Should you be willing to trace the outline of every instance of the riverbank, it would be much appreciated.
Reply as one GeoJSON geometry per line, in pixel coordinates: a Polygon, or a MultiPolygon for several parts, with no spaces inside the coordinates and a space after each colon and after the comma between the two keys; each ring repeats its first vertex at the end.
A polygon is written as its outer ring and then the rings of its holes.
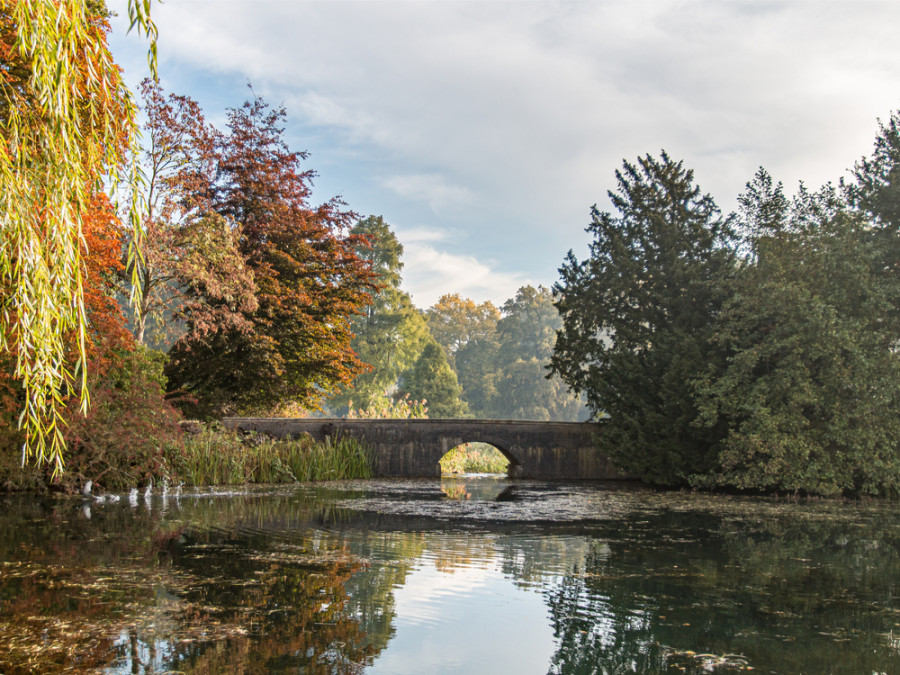
{"type": "Polygon", "coordinates": [[[199,432],[188,436],[183,448],[169,454],[170,465],[177,477],[187,485],[232,485],[266,483],[303,482],[360,478],[368,478],[373,475],[371,457],[364,446],[352,438],[327,439],[323,442],[318,442],[308,436],[292,439],[277,440],[257,435],[247,436],[216,427],[204,426],[199,432]]]}
{"type": "Polygon", "coordinates": [[[286,483],[369,478],[373,475],[371,456],[362,444],[351,438],[327,439],[320,443],[308,436],[291,439],[273,439],[263,435],[237,433],[214,423],[184,422],[178,441],[164,444],[155,451],[152,462],[142,464],[126,452],[117,453],[122,457],[103,457],[104,461],[91,464],[78,463],[77,469],[68,470],[58,477],[51,476],[46,467],[22,466],[7,460],[0,467],[0,490],[7,492],[78,492],[89,479],[95,492],[122,492],[134,487],[165,483],[196,487],[206,486],[286,483]]]}

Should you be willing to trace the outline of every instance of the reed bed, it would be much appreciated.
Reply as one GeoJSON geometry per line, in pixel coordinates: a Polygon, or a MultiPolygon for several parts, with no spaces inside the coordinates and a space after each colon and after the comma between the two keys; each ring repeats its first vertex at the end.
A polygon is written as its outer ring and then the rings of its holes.
{"type": "Polygon", "coordinates": [[[169,459],[179,479],[188,485],[233,485],[257,483],[276,483],[317,481],[372,477],[372,466],[369,453],[359,442],[351,438],[327,439],[323,442],[318,442],[308,436],[287,440],[278,440],[262,437],[243,438],[231,431],[207,428],[185,441],[184,447],[169,459]]]}

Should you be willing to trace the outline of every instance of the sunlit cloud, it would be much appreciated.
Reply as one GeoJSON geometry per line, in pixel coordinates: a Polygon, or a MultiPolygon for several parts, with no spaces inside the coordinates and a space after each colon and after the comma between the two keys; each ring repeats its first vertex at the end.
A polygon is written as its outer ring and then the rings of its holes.
{"type": "Polygon", "coordinates": [[[530,282],[523,275],[498,271],[494,264],[480,260],[473,256],[452,254],[420,241],[404,242],[404,252],[403,287],[409,292],[416,306],[423,308],[431,306],[444,294],[456,293],[479,302],[491,300],[498,304],[514,296],[517,289],[530,282]]]}

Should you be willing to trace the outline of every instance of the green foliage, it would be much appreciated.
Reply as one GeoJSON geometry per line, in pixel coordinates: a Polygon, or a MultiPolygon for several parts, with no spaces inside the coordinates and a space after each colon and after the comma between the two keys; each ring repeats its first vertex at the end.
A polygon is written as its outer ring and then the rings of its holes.
{"type": "Polygon", "coordinates": [[[575,421],[584,409],[578,397],[568,392],[562,380],[557,376],[547,379],[547,368],[561,322],[550,291],[543,287],[524,286],[518,290],[515,297],[504,304],[502,312],[489,302],[479,305],[456,294],[443,296],[427,313],[429,327],[457,375],[464,399],[475,416],[496,419],[521,419],[575,421]]]}
{"type": "Polygon", "coordinates": [[[714,469],[716,430],[696,425],[698,414],[691,384],[719,358],[710,342],[724,297],[723,286],[734,270],[734,255],[730,248],[731,218],[723,218],[713,200],[695,185],[692,172],[662,153],[658,159],[648,155],[616,172],[618,189],[608,194],[619,215],[592,209],[590,257],[580,263],[571,251],[561,269],[562,280],[555,286],[562,323],[550,367],[575,391],[584,393],[593,415],[609,414],[611,418],[599,441],[604,452],[629,473],[655,483],[677,483],[714,469]]]}
{"type": "Polygon", "coordinates": [[[442,473],[506,473],[510,462],[501,452],[491,445],[480,443],[466,443],[452,449],[443,456],[439,462],[442,473]]]}
{"type": "Polygon", "coordinates": [[[734,280],[731,296],[719,320],[715,343],[727,351],[727,366],[696,383],[705,425],[728,429],[720,445],[717,471],[693,478],[697,483],[827,494],[846,492],[873,494],[897,493],[900,488],[900,460],[896,455],[900,434],[900,363],[895,352],[898,331],[890,318],[898,289],[885,272],[883,251],[866,218],[845,208],[835,191],[828,187],[813,195],[802,190],[790,206],[765,172],[760,171],[741,200],[753,259],[734,280]]]}
{"type": "Polygon", "coordinates": [[[467,298],[463,299],[458,293],[443,295],[435,305],[428,309],[426,314],[430,331],[438,344],[444,349],[448,362],[459,373],[456,355],[479,343],[492,342],[495,338],[496,328],[501,316],[499,311],[489,300],[479,305],[467,298]]]}
{"type": "Polygon", "coordinates": [[[457,294],[448,294],[441,297],[426,313],[429,328],[436,341],[443,349],[449,363],[456,373],[462,392],[462,396],[475,416],[488,417],[489,403],[495,395],[494,383],[496,356],[498,346],[496,336],[497,323],[500,319],[500,312],[490,301],[479,305],[470,299],[463,299],[457,294]]]}
{"type": "Polygon", "coordinates": [[[454,418],[467,417],[469,413],[468,406],[460,399],[461,392],[456,375],[450,367],[441,347],[432,340],[426,346],[412,368],[404,374],[400,387],[400,392],[427,404],[430,416],[434,418],[454,418]]]}
{"type": "Polygon", "coordinates": [[[498,322],[496,334],[498,347],[494,361],[493,392],[487,410],[490,417],[501,419],[516,419],[574,421],[581,415],[584,407],[579,397],[570,393],[562,379],[557,375],[549,376],[547,368],[553,354],[557,331],[563,324],[554,305],[551,291],[543,286],[523,286],[503,307],[503,318],[498,322]]]}
{"type": "Polygon", "coordinates": [[[428,409],[424,400],[411,400],[409,394],[393,397],[386,392],[381,395],[371,399],[365,408],[354,409],[352,401],[350,401],[347,417],[351,419],[427,419],[428,409]]]}
{"type": "Polygon", "coordinates": [[[847,186],[850,198],[854,206],[874,217],[877,225],[895,232],[900,228],[900,111],[895,111],[887,123],[880,123],[873,153],[871,157],[861,159],[854,168],[853,173],[856,182],[847,186]]]}
{"type": "Polygon", "coordinates": [[[900,357],[897,350],[900,337],[900,277],[897,273],[900,247],[894,212],[900,146],[897,117],[881,129],[874,156],[856,165],[856,184],[810,192],[802,188],[791,201],[762,169],[740,197],[740,215],[722,220],[710,199],[700,195],[681,165],[648,157],[618,173],[619,193],[611,195],[620,217],[593,212],[591,259],[580,263],[571,254],[563,268],[558,306],[564,319],[552,365],[572,386],[586,393],[593,412],[611,415],[601,439],[602,448],[626,471],[652,482],[815,494],[900,495],[900,357]],[[743,236],[732,246],[731,225],[743,236]]]}
{"type": "Polygon", "coordinates": [[[235,485],[251,483],[271,483],[333,480],[353,478],[368,478],[372,476],[371,458],[366,449],[354,439],[346,437],[317,443],[309,436],[286,440],[259,438],[248,440],[235,433],[215,427],[206,427],[199,434],[186,439],[183,449],[172,452],[169,459],[181,479],[190,485],[235,485]]]}
{"type": "Polygon", "coordinates": [[[372,370],[357,375],[353,382],[353,389],[332,398],[330,404],[334,409],[349,406],[352,398],[363,409],[378,400],[385,391],[394,389],[401,374],[414,364],[429,338],[429,329],[423,316],[413,305],[409,295],[400,289],[403,247],[381,216],[370,216],[357,222],[350,232],[366,239],[356,248],[357,256],[371,264],[379,288],[371,294],[371,301],[362,314],[354,317],[350,326],[354,334],[351,345],[361,360],[370,366],[372,370]]]}

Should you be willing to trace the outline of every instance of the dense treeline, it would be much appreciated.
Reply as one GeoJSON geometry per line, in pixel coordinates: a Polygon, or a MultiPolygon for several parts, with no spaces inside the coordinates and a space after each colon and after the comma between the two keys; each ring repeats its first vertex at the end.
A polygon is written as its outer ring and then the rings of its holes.
{"type": "Polygon", "coordinates": [[[897,350],[900,338],[898,254],[900,250],[900,115],[880,128],[873,156],[857,163],[851,180],[813,192],[801,187],[793,199],[762,169],[739,198],[739,212],[725,217],[695,183],[692,172],[665,154],[642,157],[617,171],[617,189],[609,193],[616,213],[592,211],[590,256],[581,262],[570,252],[555,289],[563,322],[552,360],[552,370],[585,396],[593,413],[610,416],[600,445],[625,471],[654,483],[800,492],[893,495],[900,489],[900,374],[897,350]]]}
{"type": "Polygon", "coordinates": [[[499,309],[489,301],[479,304],[458,294],[447,294],[424,312],[415,307],[409,295],[401,289],[403,246],[381,216],[370,216],[357,222],[351,231],[367,239],[356,248],[359,257],[370,262],[379,287],[363,314],[353,318],[351,346],[372,369],[356,377],[352,388],[332,398],[328,405],[333,414],[343,414],[349,410],[382,410],[391,409],[391,401],[424,401],[428,417],[464,417],[572,421],[588,417],[580,398],[570,393],[560,377],[547,378],[547,369],[561,322],[549,288],[524,286],[499,309]]]}

